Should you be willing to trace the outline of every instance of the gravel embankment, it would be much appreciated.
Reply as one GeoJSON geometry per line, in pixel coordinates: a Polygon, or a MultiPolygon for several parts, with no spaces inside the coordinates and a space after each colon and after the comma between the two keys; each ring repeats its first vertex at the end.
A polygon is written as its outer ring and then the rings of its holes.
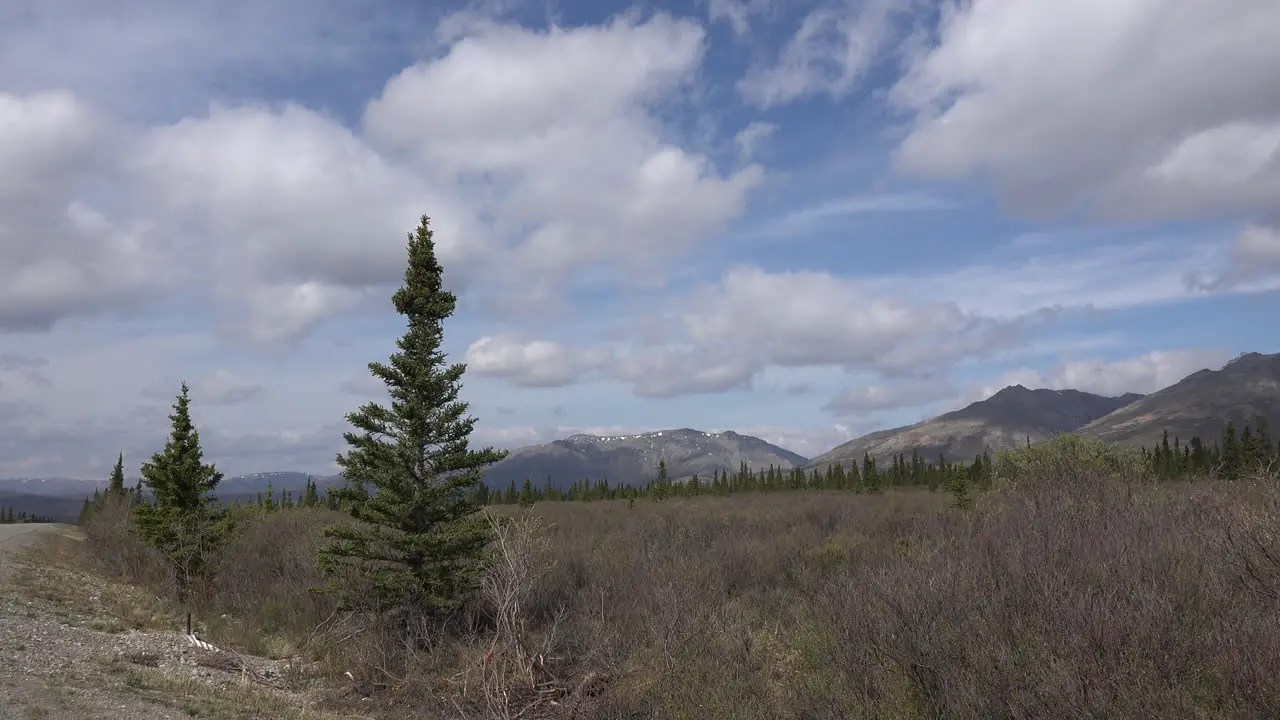
{"type": "MultiPolygon", "coordinates": [[[[107,589],[105,581],[90,574],[39,566],[38,553],[28,551],[66,526],[34,525],[0,525],[0,718],[19,720],[63,719],[68,720],[174,720],[191,717],[193,710],[204,709],[199,715],[217,715],[200,706],[201,698],[246,691],[246,673],[228,659],[228,653],[215,653],[190,646],[179,632],[141,631],[110,627],[109,618],[94,618],[92,610],[58,601],[57,584],[70,585],[79,596],[97,600],[107,589]]],[[[270,682],[280,671],[270,661],[248,658],[259,679],[270,682]]]]}

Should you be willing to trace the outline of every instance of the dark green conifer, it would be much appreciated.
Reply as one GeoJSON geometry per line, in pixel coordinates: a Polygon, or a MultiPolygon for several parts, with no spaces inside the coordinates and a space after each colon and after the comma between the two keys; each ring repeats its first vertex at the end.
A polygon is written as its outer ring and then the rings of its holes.
{"type": "Polygon", "coordinates": [[[306,482],[302,501],[302,505],[306,507],[317,507],[320,503],[320,497],[316,481],[309,475],[306,482]]]}
{"type": "Polygon", "coordinates": [[[183,383],[170,417],[172,429],[165,447],[142,466],[140,484],[145,484],[153,496],[153,503],[140,503],[133,508],[136,530],[144,541],[161,552],[169,562],[177,585],[180,601],[184,601],[192,579],[202,573],[230,529],[228,515],[216,506],[212,493],[223,477],[213,464],[204,464],[198,433],[190,419],[188,386],[183,383]]]}
{"type": "Polygon", "coordinates": [[[946,489],[952,497],[953,506],[959,509],[966,510],[973,506],[973,500],[969,488],[969,474],[965,466],[958,466],[950,471],[946,489]]]}
{"type": "Polygon", "coordinates": [[[1228,421],[1223,434],[1220,469],[1221,476],[1226,479],[1233,480],[1238,478],[1242,469],[1243,459],[1242,445],[1239,438],[1233,421],[1228,421]]]}
{"type": "Polygon", "coordinates": [[[656,481],[653,483],[651,495],[653,500],[661,502],[667,498],[669,493],[669,485],[668,472],[665,463],[665,459],[660,459],[656,481]]]}
{"type": "Polygon", "coordinates": [[[123,459],[123,455],[121,452],[110,476],[107,491],[108,496],[119,497],[125,494],[124,482],[123,459]]]}
{"type": "MultiPolygon", "coordinates": [[[[321,570],[330,576],[353,570],[368,579],[372,592],[366,599],[378,610],[429,616],[456,608],[465,593],[473,587],[483,566],[492,531],[473,495],[484,469],[506,455],[491,448],[470,450],[468,440],[476,419],[467,415],[468,404],[458,400],[465,364],[447,364],[442,347],[444,321],[454,313],[456,297],[444,288],[428,217],[424,215],[415,232],[409,234],[404,282],[391,299],[397,312],[406,318],[408,327],[387,363],[370,362],[369,371],[386,385],[391,400],[388,407],[371,401],[346,417],[355,430],[343,434],[350,450],[336,459],[352,487],[338,491],[356,522],[327,529],[328,543],[317,557],[321,570]]],[[[349,605],[353,596],[341,597],[349,605]]]]}

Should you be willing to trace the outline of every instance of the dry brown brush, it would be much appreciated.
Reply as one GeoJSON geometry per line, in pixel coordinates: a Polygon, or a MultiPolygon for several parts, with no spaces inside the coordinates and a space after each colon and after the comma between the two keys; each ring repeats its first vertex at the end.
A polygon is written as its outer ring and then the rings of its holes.
{"type": "MultiPolygon", "coordinates": [[[[1059,445],[1001,459],[1001,480],[969,510],[950,508],[945,495],[909,490],[866,496],[821,492],[674,499],[665,503],[550,503],[527,511],[493,510],[514,517],[495,527],[494,562],[464,615],[440,631],[440,643],[428,650],[411,647],[364,620],[339,617],[304,590],[316,580],[304,558],[323,521],[302,514],[274,513],[242,526],[244,534],[229,546],[208,606],[241,620],[246,635],[267,630],[302,646],[313,635],[348,697],[400,717],[407,707],[451,717],[706,718],[1017,718],[1280,717],[1280,685],[1273,681],[1274,659],[1280,656],[1280,480],[1264,476],[1238,482],[1156,484],[1126,457],[1067,439],[1059,445]]],[[[103,544],[104,566],[139,579],[133,554],[119,541],[103,544]]]]}

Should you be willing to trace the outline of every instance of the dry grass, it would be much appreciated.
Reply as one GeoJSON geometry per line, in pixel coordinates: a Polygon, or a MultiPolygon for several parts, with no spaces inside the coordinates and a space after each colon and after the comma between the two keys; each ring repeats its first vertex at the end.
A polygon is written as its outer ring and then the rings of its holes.
{"type": "MultiPolygon", "coordinates": [[[[312,590],[324,584],[313,563],[323,527],[345,519],[339,514],[318,508],[266,514],[252,509],[238,512],[235,535],[213,562],[214,572],[211,579],[197,579],[193,584],[189,608],[196,617],[202,637],[214,643],[272,659],[288,658],[307,651],[314,629],[333,612],[333,602],[312,590]]],[[[172,602],[177,593],[164,560],[132,534],[128,503],[109,498],[102,509],[93,514],[83,529],[94,568],[110,577],[149,590],[152,595],[166,598],[170,630],[181,627],[182,610],[172,602]]]]}
{"type": "Polygon", "coordinates": [[[1154,485],[1114,463],[1104,469],[1051,457],[1030,478],[983,496],[970,512],[948,508],[946,495],[907,491],[868,496],[810,492],[648,502],[566,503],[540,505],[516,524],[488,582],[462,618],[431,651],[411,650],[376,625],[329,622],[319,634],[311,630],[331,615],[329,606],[304,591],[318,582],[308,558],[326,514],[297,512],[261,516],[228,551],[206,606],[229,616],[225,635],[247,649],[259,635],[322,655],[335,678],[351,672],[341,700],[403,716],[405,706],[450,717],[711,718],[1223,718],[1280,717],[1280,689],[1270,670],[1280,653],[1280,488],[1274,478],[1245,483],[1154,485]]]}
{"type": "Polygon", "coordinates": [[[84,541],[73,533],[65,532],[51,537],[45,542],[23,550],[23,561],[16,568],[12,578],[14,588],[27,598],[37,598],[50,602],[64,622],[104,632],[124,632],[129,630],[172,629],[177,627],[178,619],[172,606],[156,594],[154,587],[104,581],[100,569],[85,552],[84,541]]]}
{"type": "Polygon", "coordinates": [[[315,566],[316,552],[322,540],[321,533],[324,527],[344,520],[342,515],[321,509],[299,509],[272,513],[247,512],[239,519],[237,534],[224,550],[212,587],[206,587],[198,603],[199,615],[208,619],[210,640],[264,657],[285,658],[316,649],[313,630],[334,612],[334,604],[329,598],[313,591],[325,583],[315,566]]]}
{"type": "Polygon", "coordinates": [[[100,664],[108,674],[115,677],[126,691],[146,701],[179,709],[188,717],[218,720],[247,720],[291,718],[295,720],[356,720],[359,716],[332,713],[318,708],[298,707],[296,699],[279,695],[247,683],[235,683],[213,684],[195,679],[188,674],[169,672],[125,659],[113,657],[100,659],[100,664]]]}

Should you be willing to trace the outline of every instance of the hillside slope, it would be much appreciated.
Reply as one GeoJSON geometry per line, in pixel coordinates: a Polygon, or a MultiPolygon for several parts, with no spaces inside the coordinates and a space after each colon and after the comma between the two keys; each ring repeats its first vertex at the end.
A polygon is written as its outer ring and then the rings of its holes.
{"type": "Polygon", "coordinates": [[[810,461],[808,467],[824,468],[829,465],[859,462],[868,453],[882,463],[901,453],[919,452],[927,461],[935,461],[940,454],[950,461],[971,459],[987,449],[993,452],[1018,446],[1030,440],[1036,442],[1075,430],[1141,398],[1138,394],[1109,397],[1073,390],[1028,389],[1020,384],[1003,389],[987,399],[913,425],[879,431],[853,439],[810,461]]]}
{"type": "Polygon", "coordinates": [[[1197,434],[1206,442],[1211,442],[1220,436],[1228,420],[1233,421],[1240,430],[1247,424],[1254,425],[1256,416],[1265,416],[1273,428],[1280,422],[1280,354],[1245,353],[1218,370],[1201,370],[1168,387],[1094,421],[1079,430],[1082,435],[1122,444],[1151,446],[1159,441],[1165,430],[1185,441],[1197,434]]]}

